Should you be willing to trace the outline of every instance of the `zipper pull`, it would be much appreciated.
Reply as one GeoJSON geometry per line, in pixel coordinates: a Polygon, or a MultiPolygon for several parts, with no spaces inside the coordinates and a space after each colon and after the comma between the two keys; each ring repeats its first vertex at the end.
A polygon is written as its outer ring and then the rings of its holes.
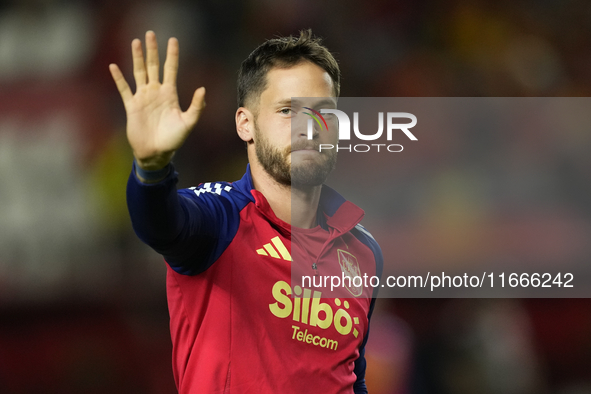
{"type": "Polygon", "coordinates": [[[319,274],[317,269],[317,265],[318,264],[314,263],[313,262],[312,267],[314,271],[316,276],[320,275],[319,274]]]}

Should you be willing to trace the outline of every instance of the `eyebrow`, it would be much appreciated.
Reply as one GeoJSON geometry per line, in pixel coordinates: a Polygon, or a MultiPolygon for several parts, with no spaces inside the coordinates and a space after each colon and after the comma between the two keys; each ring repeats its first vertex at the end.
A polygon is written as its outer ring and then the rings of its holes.
{"type": "MultiPolygon", "coordinates": [[[[302,104],[301,100],[289,98],[284,98],[286,99],[279,100],[276,105],[302,105],[302,104]]],[[[336,106],[336,102],[334,100],[330,99],[322,99],[321,101],[315,102],[313,106],[316,107],[327,106],[325,105],[332,106],[336,106]]]]}

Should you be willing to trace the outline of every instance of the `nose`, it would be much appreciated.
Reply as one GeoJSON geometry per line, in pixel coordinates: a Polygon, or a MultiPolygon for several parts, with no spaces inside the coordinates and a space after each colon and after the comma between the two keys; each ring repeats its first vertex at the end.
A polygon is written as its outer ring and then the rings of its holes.
{"type": "Polygon", "coordinates": [[[306,137],[308,140],[317,139],[319,138],[320,128],[320,127],[314,119],[310,117],[307,120],[305,129],[301,131],[300,136],[306,137]]]}

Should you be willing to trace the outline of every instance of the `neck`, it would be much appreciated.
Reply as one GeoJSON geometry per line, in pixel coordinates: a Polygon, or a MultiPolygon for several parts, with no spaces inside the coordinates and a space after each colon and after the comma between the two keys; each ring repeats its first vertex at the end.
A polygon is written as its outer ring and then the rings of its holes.
{"type": "Polygon", "coordinates": [[[302,188],[283,185],[274,180],[262,167],[259,163],[255,163],[251,162],[251,173],[255,189],[262,193],[265,197],[276,216],[280,219],[295,227],[309,229],[316,226],[316,217],[322,185],[302,188]]]}

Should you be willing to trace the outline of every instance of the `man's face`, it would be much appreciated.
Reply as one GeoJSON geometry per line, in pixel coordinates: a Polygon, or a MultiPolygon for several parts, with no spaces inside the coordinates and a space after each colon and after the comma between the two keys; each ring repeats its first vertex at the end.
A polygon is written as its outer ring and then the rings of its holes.
{"type": "Polygon", "coordinates": [[[328,129],[321,129],[315,124],[313,139],[307,140],[307,120],[312,118],[302,112],[311,112],[302,107],[308,107],[317,111],[322,108],[336,108],[336,100],[334,96],[333,83],[328,73],[318,66],[309,62],[303,62],[290,68],[272,68],[267,75],[267,88],[261,95],[255,124],[254,143],[257,158],[265,170],[269,174],[280,184],[298,186],[316,186],[323,183],[336,164],[336,151],[332,150],[319,151],[319,144],[336,144],[338,135],[336,122],[327,117],[328,129]],[[292,96],[306,98],[305,102],[292,100],[292,96]]]}

